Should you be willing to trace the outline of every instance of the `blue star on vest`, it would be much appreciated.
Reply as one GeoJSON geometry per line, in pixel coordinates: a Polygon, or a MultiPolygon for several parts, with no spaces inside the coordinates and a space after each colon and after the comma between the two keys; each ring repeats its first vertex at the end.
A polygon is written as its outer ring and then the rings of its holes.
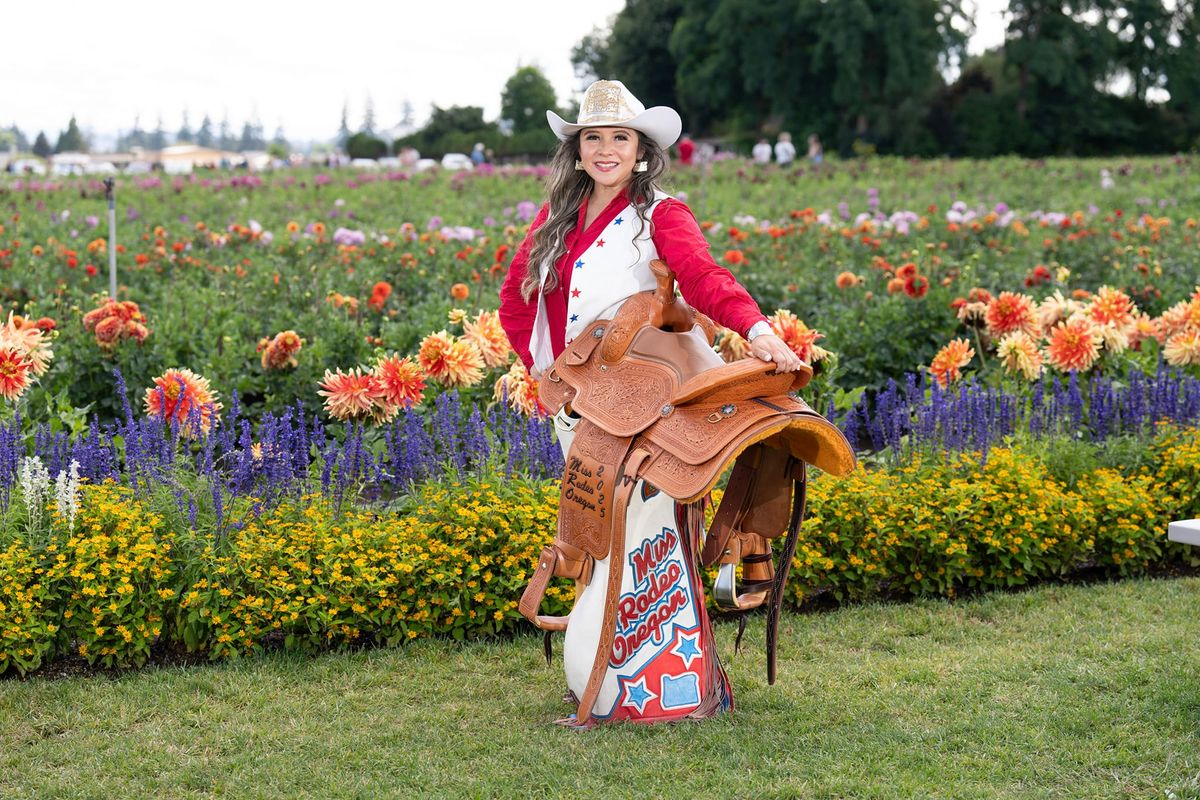
{"type": "Polygon", "coordinates": [[[658,696],[646,689],[646,679],[643,677],[636,682],[627,684],[626,689],[626,699],[623,703],[623,705],[636,707],[639,714],[644,713],[645,703],[658,696]]]}
{"type": "Polygon", "coordinates": [[[580,259],[574,265],[576,269],[581,269],[584,265],[584,263],[582,259],[580,259]]]}
{"type": "Polygon", "coordinates": [[[578,315],[576,314],[572,314],[570,318],[570,322],[575,323],[578,319],[578,315]]]}
{"type": "Polygon", "coordinates": [[[614,221],[613,225],[618,225],[622,224],[623,220],[623,218],[621,217],[617,217],[614,221]]]}
{"type": "Polygon", "coordinates": [[[684,663],[685,667],[690,669],[693,660],[701,656],[701,652],[697,645],[699,634],[697,633],[690,635],[680,632],[679,643],[671,652],[679,656],[684,663]]]}

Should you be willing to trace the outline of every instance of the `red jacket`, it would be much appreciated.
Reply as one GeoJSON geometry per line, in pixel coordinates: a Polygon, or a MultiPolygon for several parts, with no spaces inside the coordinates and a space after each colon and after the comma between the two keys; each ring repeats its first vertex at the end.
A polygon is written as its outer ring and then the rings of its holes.
{"type": "MultiPolygon", "coordinates": [[[[754,324],[765,319],[757,304],[727,269],[716,263],[710,255],[708,242],[687,205],[672,197],[659,202],[651,216],[652,238],[659,255],[675,272],[680,291],[688,304],[720,323],[744,336],[754,324]]],[[[537,309],[537,297],[526,303],[519,289],[526,273],[533,233],[548,218],[548,206],[544,204],[533,221],[529,231],[513,258],[500,292],[500,321],[514,349],[528,368],[534,366],[529,346],[537,309]]],[[[553,351],[556,358],[565,347],[566,312],[572,271],[569,267],[592,245],[596,238],[628,204],[628,199],[622,195],[614,199],[586,231],[582,230],[586,212],[586,202],[581,204],[576,229],[565,236],[567,251],[556,264],[560,286],[545,297],[553,351]]]]}

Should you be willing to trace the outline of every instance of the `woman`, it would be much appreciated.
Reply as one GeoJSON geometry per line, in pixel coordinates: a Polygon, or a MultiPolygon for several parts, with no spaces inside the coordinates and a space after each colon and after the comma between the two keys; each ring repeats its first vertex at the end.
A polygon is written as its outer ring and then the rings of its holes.
{"type": "MultiPolygon", "coordinates": [[[[783,372],[800,370],[801,360],[772,330],[755,302],[731,274],[710,257],[707,242],[687,205],[663,193],[656,184],[667,168],[666,152],[681,134],[680,115],[668,107],[645,108],[619,81],[597,81],[587,89],[575,124],[548,110],[547,118],[560,143],[552,159],[548,197],[512,261],[501,292],[500,320],[513,346],[535,378],[545,373],[570,341],[596,319],[609,319],[630,296],[656,287],[649,262],[661,257],[676,274],[679,287],[688,304],[749,339],[751,353],[783,372]]],[[[696,563],[696,541],[684,534],[682,507],[652,487],[643,485],[633,496],[626,518],[626,558],[633,568],[624,570],[621,599],[623,612],[602,688],[590,712],[593,719],[651,721],[705,717],[731,707],[733,699],[713,645],[696,563]]],[[[599,639],[599,620],[606,597],[607,559],[601,559],[572,611],[563,647],[568,688],[578,701],[589,678],[599,639]]],[[[569,448],[576,419],[564,410],[554,419],[565,454],[569,448]]]]}

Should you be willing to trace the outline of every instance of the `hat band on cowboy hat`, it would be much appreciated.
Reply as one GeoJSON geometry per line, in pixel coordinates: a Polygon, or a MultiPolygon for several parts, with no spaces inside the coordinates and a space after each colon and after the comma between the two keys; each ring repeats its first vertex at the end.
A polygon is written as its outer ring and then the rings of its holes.
{"type": "Polygon", "coordinates": [[[559,139],[565,141],[580,130],[595,127],[626,127],[645,133],[665,150],[676,142],[682,130],[681,118],[674,109],[664,106],[656,106],[648,109],[619,81],[598,80],[586,89],[576,123],[570,123],[549,109],[546,114],[549,125],[559,139]]]}

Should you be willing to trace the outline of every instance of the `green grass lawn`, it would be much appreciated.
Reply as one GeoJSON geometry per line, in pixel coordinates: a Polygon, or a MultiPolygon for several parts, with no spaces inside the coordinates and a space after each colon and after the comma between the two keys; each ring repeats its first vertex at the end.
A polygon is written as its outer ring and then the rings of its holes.
{"type": "Polygon", "coordinates": [[[1200,578],[1045,588],[962,601],[860,606],[819,614],[785,616],[777,686],[765,684],[762,617],[752,621],[742,654],[730,659],[735,627],[725,623],[716,629],[735,688],[737,712],[702,724],[567,731],[549,723],[563,713],[561,665],[545,666],[537,638],[461,646],[445,642],[308,659],[276,656],[226,665],[153,669],[112,677],[0,681],[0,797],[484,797],[876,797],[1007,798],[1200,797],[1200,578]]]}

